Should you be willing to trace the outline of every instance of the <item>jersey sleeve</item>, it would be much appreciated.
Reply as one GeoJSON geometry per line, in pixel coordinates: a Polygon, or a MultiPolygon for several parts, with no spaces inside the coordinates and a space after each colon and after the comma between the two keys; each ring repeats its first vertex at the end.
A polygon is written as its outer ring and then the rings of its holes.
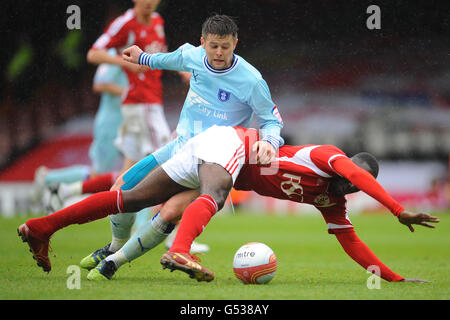
{"type": "Polygon", "coordinates": [[[96,49],[102,49],[106,50],[112,48],[121,48],[127,44],[128,37],[128,33],[126,29],[126,22],[128,21],[124,16],[120,16],[113,21],[106,29],[102,35],[96,40],[92,47],[96,49]]]}
{"type": "Polygon", "coordinates": [[[172,52],[166,53],[159,53],[149,54],[143,51],[139,57],[138,64],[149,66],[152,70],[157,69],[165,70],[182,71],[191,71],[187,64],[187,56],[186,52],[195,47],[187,43],[172,52]]]}
{"type": "Polygon", "coordinates": [[[328,233],[333,234],[352,231],[355,230],[347,214],[345,202],[329,207],[316,207],[321,213],[327,225],[328,233]]]}
{"type": "Polygon", "coordinates": [[[335,160],[332,165],[336,172],[348,180],[360,190],[364,192],[382,204],[392,212],[396,217],[404,210],[402,206],[391,197],[369,172],[359,167],[347,158],[340,157],[335,160]]]}
{"type": "Polygon", "coordinates": [[[249,99],[248,101],[256,116],[256,120],[261,132],[261,140],[267,141],[273,145],[275,149],[277,149],[284,144],[284,140],[281,136],[281,130],[284,125],[278,109],[271,97],[270,91],[264,79],[259,79],[252,88],[249,99]]]}
{"type": "Polygon", "coordinates": [[[331,145],[321,145],[311,151],[311,160],[318,168],[331,176],[338,174],[333,168],[332,164],[337,158],[342,157],[348,158],[343,151],[336,147],[331,145]]]}

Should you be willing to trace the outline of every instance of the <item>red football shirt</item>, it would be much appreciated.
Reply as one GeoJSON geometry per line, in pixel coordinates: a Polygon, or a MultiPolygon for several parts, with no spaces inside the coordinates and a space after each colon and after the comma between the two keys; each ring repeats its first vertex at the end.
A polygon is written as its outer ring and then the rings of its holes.
{"type": "MultiPolygon", "coordinates": [[[[137,45],[143,50],[148,53],[167,52],[164,29],[164,20],[158,13],[154,12],[151,17],[151,21],[149,25],[143,24],[137,21],[134,9],[129,9],[122,15],[117,18],[107,27],[105,31],[94,44],[92,48],[103,49],[116,48],[119,54],[126,48],[132,45],[137,45]]],[[[152,103],[162,103],[163,92],[161,78],[162,74],[162,70],[149,70],[144,73],[133,73],[125,69],[128,78],[129,84],[128,90],[124,96],[122,103],[125,104],[152,103]]]]}
{"type": "Polygon", "coordinates": [[[252,190],[261,195],[314,205],[323,215],[328,225],[329,232],[333,233],[335,229],[348,229],[353,227],[347,215],[345,197],[341,196],[337,197],[329,194],[327,190],[332,178],[339,176],[332,168],[333,161],[339,157],[347,157],[344,152],[334,146],[328,145],[285,146],[279,148],[279,156],[270,168],[250,164],[243,167],[234,186],[238,190],[252,190]]]}

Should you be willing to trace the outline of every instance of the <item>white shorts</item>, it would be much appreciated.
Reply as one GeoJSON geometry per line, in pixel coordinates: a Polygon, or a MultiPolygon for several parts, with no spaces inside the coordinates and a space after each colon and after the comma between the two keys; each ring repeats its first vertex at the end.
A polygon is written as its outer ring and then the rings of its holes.
{"type": "Polygon", "coordinates": [[[202,162],[215,163],[223,167],[231,176],[234,183],[245,161],[245,147],[235,130],[231,127],[219,126],[214,125],[203,132],[192,138],[170,159],[161,166],[171,179],[181,185],[191,189],[196,189],[200,186],[198,172],[198,165],[202,162]]]}
{"type": "Polygon", "coordinates": [[[126,158],[136,161],[138,161],[170,141],[171,133],[165,117],[162,105],[158,104],[129,104],[122,105],[121,109],[123,117],[123,121],[118,133],[118,136],[114,142],[115,146],[123,153],[126,158]]]}

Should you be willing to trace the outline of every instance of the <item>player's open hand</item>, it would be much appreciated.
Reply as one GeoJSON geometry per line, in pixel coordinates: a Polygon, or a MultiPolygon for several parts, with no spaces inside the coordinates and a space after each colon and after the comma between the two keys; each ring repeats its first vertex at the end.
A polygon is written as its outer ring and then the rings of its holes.
{"type": "Polygon", "coordinates": [[[399,222],[405,225],[409,228],[411,232],[414,232],[414,227],[411,225],[415,224],[423,226],[430,228],[435,228],[435,226],[428,223],[429,222],[433,223],[437,223],[441,221],[437,218],[437,217],[422,213],[417,213],[417,214],[406,211],[402,211],[404,212],[401,212],[399,216],[398,215],[399,222]]]}
{"type": "Polygon", "coordinates": [[[275,149],[269,142],[265,141],[258,141],[253,145],[252,150],[252,152],[257,154],[256,159],[258,164],[264,165],[269,164],[274,160],[276,155],[276,151],[275,149]]]}
{"type": "Polygon", "coordinates": [[[422,283],[429,283],[429,281],[418,279],[406,279],[405,277],[405,279],[398,281],[401,282],[407,282],[422,283]]]}
{"type": "Polygon", "coordinates": [[[125,61],[130,62],[136,64],[138,64],[140,55],[143,51],[138,46],[134,45],[133,46],[126,48],[122,53],[122,57],[125,61]]]}

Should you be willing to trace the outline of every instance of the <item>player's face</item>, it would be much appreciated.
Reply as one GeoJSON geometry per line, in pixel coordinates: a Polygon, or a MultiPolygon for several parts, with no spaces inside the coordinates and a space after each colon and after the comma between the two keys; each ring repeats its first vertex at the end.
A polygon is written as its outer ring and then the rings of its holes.
{"type": "Polygon", "coordinates": [[[142,14],[147,15],[151,14],[156,8],[160,2],[160,0],[133,0],[133,1],[135,4],[135,8],[139,10],[142,14]]]}
{"type": "Polygon", "coordinates": [[[206,52],[206,55],[209,63],[213,68],[218,69],[225,69],[231,66],[233,59],[233,53],[236,47],[238,39],[232,36],[233,35],[222,36],[211,34],[209,34],[204,37],[201,37],[201,43],[206,52]]]}

